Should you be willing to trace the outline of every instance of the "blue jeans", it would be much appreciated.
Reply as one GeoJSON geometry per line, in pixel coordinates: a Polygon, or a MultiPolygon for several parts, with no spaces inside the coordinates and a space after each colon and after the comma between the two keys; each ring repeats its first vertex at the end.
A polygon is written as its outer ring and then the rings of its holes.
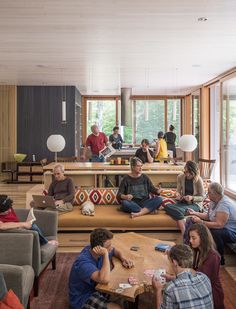
{"type": "Polygon", "coordinates": [[[221,228],[223,229],[210,229],[211,233],[216,244],[217,250],[223,258],[224,252],[224,247],[226,243],[235,243],[236,241],[236,232],[231,231],[225,228],[221,228]]]}
{"type": "Polygon", "coordinates": [[[38,232],[40,244],[41,246],[47,244],[48,242],[48,241],[43,235],[41,231],[37,225],[36,224],[32,224],[31,230],[38,232]]]}
{"type": "Polygon", "coordinates": [[[136,213],[140,212],[142,208],[146,208],[150,211],[148,212],[152,212],[159,208],[162,202],[162,198],[160,197],[154,197],[156,198],[149,199],[144,202],[142,206],[141,206],[137,203],[133,201],[124,200],[123,199],[121,203],[122,205],[121,209],[125,212],[129,213],[133,212],[136,213]]]}
{"type": "Polygon", "coordinates": [[[104,162],[104,160],[105,162],[104,157],[99,157],[98,155],[94,155],[93,153],[91,160],[91,162],[104,162]]]}

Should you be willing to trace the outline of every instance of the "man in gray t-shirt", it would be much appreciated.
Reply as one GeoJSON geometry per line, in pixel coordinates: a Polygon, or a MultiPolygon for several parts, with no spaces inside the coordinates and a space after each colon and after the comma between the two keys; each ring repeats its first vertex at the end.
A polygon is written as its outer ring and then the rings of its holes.
{"type": "Polygon", "coordinates": [[[193,222],[198,223],[202,221],[210,230],[211,232],[217,247],[217,249],[221,256],[221,265],[224,265],[224,247],[225,243],[236,243],[236,203],[224,195],[223,188],[219,183],[213,182],[209,184],[208,192],[209,198],[211,201],[209,206],[208,213],[197,213],[189,210],[189,215],[193,215],[197,216],[193,218],[193,222]]]}

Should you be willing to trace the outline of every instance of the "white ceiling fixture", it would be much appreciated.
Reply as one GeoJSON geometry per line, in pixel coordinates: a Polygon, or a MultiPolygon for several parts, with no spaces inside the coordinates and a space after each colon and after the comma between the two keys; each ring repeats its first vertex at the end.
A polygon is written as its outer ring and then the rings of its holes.
{"type": "Polygon", "coordinates": [[[236,1],[228,0],[200,1],[186,0],[145,0],[114,1],[106,0],[78,0],[56,1],[46,0],[39,2],[28,0],[0,1],[0,84],[35,85],[77,85],[83,95],[119,95],[121,87],[132,87],[132,95],[170,95],[183,94],[189,89],[209,81],[218,75],[236,66],[236,1]],[[178,67],[178,92],[172,85],[174,67],[178,67]],[[147,88],[143,79],[147,68],[149,68],[149,87],[147,88]],[[66,74],[63,78],[59,73],[61,67],[66,74]],[[196,68],[192,64],[201,64],[196,75],[196,68]],[[202,18],[207,18],[206,22],[197,20],[202,18]]]}

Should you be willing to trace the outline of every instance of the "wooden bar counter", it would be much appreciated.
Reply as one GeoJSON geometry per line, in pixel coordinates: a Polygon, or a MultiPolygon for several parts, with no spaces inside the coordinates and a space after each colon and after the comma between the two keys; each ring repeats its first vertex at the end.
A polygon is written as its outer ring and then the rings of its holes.
{"type": "MultiPolygon", "coordinates": [[[[79,186],[104,187],[104,179],[107,178],[112,179],[111,183],[114,183],[114,187],[116,185],[113,180],[117,176],[121,176],[129,173],[130,169],[130,165],[112,165],[107,162],[103,163],[77,162],[64,162],[63,165],[65,169],[65,175],[72,178],[74,185],[79,186]]],[[[184,162],[178,165],[162,163],[147,163],[143,165],[143,172],[149,176],[155,186],[160,182],[175,182],[178,175],[182,172],[184,167],[184,162]]],[[[56,163],[51,163],[48,165],[44,166],[44,185],[47,190],[52,180],[53,175],[52,171],[56,163]]]]}

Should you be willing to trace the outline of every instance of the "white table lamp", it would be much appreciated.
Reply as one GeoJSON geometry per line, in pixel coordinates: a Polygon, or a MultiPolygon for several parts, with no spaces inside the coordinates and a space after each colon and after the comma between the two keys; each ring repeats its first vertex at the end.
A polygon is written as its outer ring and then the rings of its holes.
{"type": "Polygon", "coordinates": [[[62,151],[65,147],[65,140],[63,136],[61,135],[56,134],[54,135],[50,135],[47,140],[47,147],[51,152],[55,152],[55,162],[57,162],[57,152],[58,152],[62,151]]]}
{"type": "Polygon", "coordinates": [[[180,136],[179,145],[182,151],[187,152],[192,152],[196,149],[197,145],[197,140],[194,135],[182,135],[181,138],[180,136]]]}

